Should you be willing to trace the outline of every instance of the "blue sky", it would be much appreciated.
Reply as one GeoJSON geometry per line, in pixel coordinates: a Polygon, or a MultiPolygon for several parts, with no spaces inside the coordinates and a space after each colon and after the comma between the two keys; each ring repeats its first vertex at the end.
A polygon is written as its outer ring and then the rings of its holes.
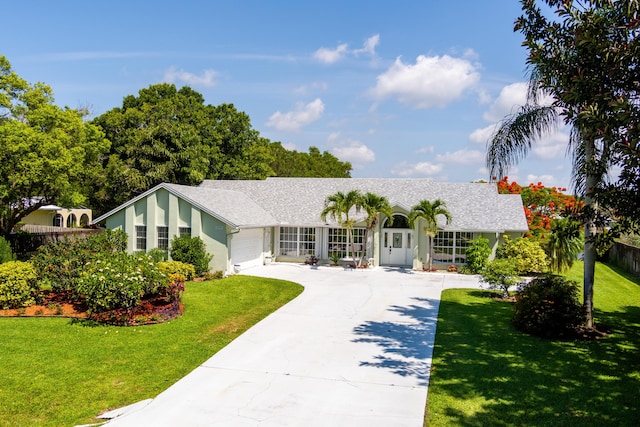
{"type": "MultiPolygon", "coordinates": [[[[18,74],[32,83],[40,81],[52,86],[58,104],[73,107],[89,106],[94,116],[121,105],[123,98],[155,83],[170,82],[180,86],[187,85],[203,94],[208,104],[230,103],[250,116],[253,127],[269,140],[282,142],[285,147],[305,152],[312,144],[354,164],[353,177],[418,177],[458,183],[490,178],[484,166],[486,140],[496,122],[525,101],[526,54],[520,33],[513,33],[513,21],[521,13],[518,0],[493,0],[458,2],[423,1],[202,1],[184,0],[180,2],[116,0],[111,2],[43,1],[10,2],[3,6],[3,29],[0,50],[18,74]]],[[[565,156],[567,133],[559,132],[540,142],[528,157],[508,174],[520,183],[541,181],[546,185],[569,187],[570,161],[565,156]]]]}

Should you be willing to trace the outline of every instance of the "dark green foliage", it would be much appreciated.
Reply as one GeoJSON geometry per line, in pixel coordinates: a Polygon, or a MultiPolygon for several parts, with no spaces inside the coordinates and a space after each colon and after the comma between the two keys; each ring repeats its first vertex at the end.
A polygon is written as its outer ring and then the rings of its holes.
{"type": "Polygon", "coordinates": [[[554,275],[547,275],[535,279],[523,287],[517,295],[512,322],[519,330],[534,335],[544,337],[564,337],[574,335],[577,329],[584,324],[584,310],[578,299],[579,288],[576,282],[568,280],[563,277],[554,275]]]}
{"type": "Polygon", "coordinates": [[[10,244],[3,238],[5,237],[0,236],[0,264],[3,263],[16,259],[13,253],[12,252],[10,244]]]}
{"type": "Polygon", "coordinates": [[[465,273],[477,274],[481,272],[487,264],[492,251],[489,245],[489,240],[483,237],[479,237],[471,241],[471,242],[465,253],[466,255],[465,273]]]}
{"type": "Polygon", "coordinates": [[[103,253],[96,259],[83,266],[75,291],[80,296],[84,297],[86,303],[90,310],[96,313],[120,308],[128,310],[136,306],[144,296],[159,295],[167,291],[169,284],[168,276],[161,271],[151,257],[144,253],[128,254],[124,252],[110,253],[103,253]]]}
{"type": "Polygon", "coordinates": [[[179,261],[193,265],[195,269],[195,274],[199,276],[209,271],[209,263],[214,256],[209,254],[206,251],[206,246],[200,237],[187,235],[175,236],[171,243],[171,249],[170,254],[172,260],[179,261]]]}
{"type": "Polygon", "coordinates": [[[35,295],[37,290],[36,271],[32,264],[28,262],[16,261],[8,261],[0,265],[0,308],[5,309],[23,307],[31,305],[35,302],[35,295]]]}
{"type": "Polygon", "coordinates": [[[309,148],[309,153],[295,151],[286,149],[278,142],[270,143],[270,148],[273,155],[273,159],[270,165],[275,175],[279,177],[302,177],[349,178],[352,167],[350,163],[341,161],[328,151],[320,152],[318,148],[313,146],[309,148]]]}
{"type": "Polygon", "coordinates": [[[168,255],[167,251],[164,250],[159,248],[154,248],[148,251],[147,250],[147,254],[155,261],[153,262],[159,263],[167,260],[168,255]]]}
{"type": "Polygon", "coordinates": [[[77,284],[82,267],[103,253],[110,254],[125,251],[127,243],[127,235],[121,230],[106,230],[101,233],[93,233],[84,238],[67,238],[41,246],[32,260],[38,274],[38,278],[43,288],[50,288],[55,291],[66,290],[73,290],[77,284]]]}

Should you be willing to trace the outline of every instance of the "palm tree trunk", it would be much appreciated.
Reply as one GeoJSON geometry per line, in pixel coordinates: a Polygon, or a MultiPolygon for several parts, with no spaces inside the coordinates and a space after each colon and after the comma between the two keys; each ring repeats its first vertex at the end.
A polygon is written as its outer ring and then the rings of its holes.
{"type": "Polygon", "coordinates": [[[585,219],[584,236],[585,240],[584,247],[584,278],[583,287],[584,299],[583,299],[586,318],[586,328],[593,328],[593,302],[596,253],[595,238],[597,231],[595,222],[598,206],[594,196],[598,180],[598,175],[594,171],[595,144],[593,140],[585,141],[585,152],[587,164],[585,198],[585,208],[587,216],[585,219]]]}
{"type": "Polygon", "coordinates": [[[432,269],[433,255],[433,238],[432,236],[428,236],[429,248],[429,271],[433,270],[432,269]]]}

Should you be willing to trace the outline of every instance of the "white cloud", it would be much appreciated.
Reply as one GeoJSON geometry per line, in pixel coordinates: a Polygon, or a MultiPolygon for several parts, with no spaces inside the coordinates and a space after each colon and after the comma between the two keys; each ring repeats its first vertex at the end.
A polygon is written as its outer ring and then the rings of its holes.
{"type": "Polygon", "coordinates": [[[281,143],[282,147],[286,149],[286,150],[293,151],[297,151],[297,146],[293,143],[281,143]]]}
{"type": "Polygon", "coordinates": [[[293,111],[283,113],[279,111],[271,115],[266,125],[281,131],[297,131],[302,127],[319,119],[324,111],[324,105],[321,99],[319,98],[307,104],[298,103],[293,111]]]}
{"type": "Polygon", "coordinates": [[[428,162],[420,162],[415,164],[411,164],[407,162],[403,162],[398,164],[391,169],[391,174],[404,177],[419,176],[431,176],[435,175],[439,173],[443,170],[443,165],[439,164],[435,164],[428,162]]]}
{"type": "Polygon", "coordinates": [[[430,154],[434,152],[435,148],[435,147],[431,145],[432,146],[422,147],[415,151],[416,154],[430,154]]]}
{"type": "Polygon", "coordinates": [[[444,163],[467,164],[480,163],[484,162],[485,158],[484,153],[477,150],[469,150],[464,149],[453,152],[448,152],[443,155],[437,155],[435,158],[436,161],[444,163]]]}
{"type": "Polygon", "coordinates": [[[357,56],[362,53],[368,54],[374,57],[375,53],[375,49],[379,43],[380,39],[380,35],[376,33],[376,35],[369,37],[364,43],[362,48],[353,50],[353,54],[357,56]]]}
{"type": "Polygon", "coordinates": [[[343,145],[332,148],[332,153],[341,160],[350,162],[355,168],[361,168],[366,163],[370,163],[375,161],[375,153],[363,143],[353,140],[348,140],[343,145]]]}
{"type": "Polygon", "coordinates": [[[201,76],[192,73],[184,70],[171,67],[164,73],[164,81],[170,83],[174,83],[181,81],[191,86],[197,86],[212,87],[217,84],[216,78],[218,75],[217,71],[211,69],[205,70],[201,76]]]}
{"type": "Polygon", "coordinates": [[[544,185],[548,187],[549,186],[556,186],[556,178],[552,175],[540,175],[528,174],[527,177],[527,182],[530,183],[536,183],[540,182],[544,185]]]}
{"type": "Polygon", "coordinates": [[[476,66],[467,60],[452,57],[447,55],[429,57],[421,55],[416,58],[416,64],[406,64],[398,57],[395,62],[387,71],[377,77],[377,86],[370,91],[376,99],[394,98],[404,104],[417,108],[443,107],[460,97],[464,91],[474,86],[481,79],[476,66]]]}
{"type": "Polygon", "coordinates": [[[315,92],[319,91],[324,93],[329,87],[327,83],[322,81],[318,81],[307,85],[303,85],[293,89],[293,93],[300,95],[307,95],[311,92],[315,92]]]}
{"type": "Polygon", "coordinates": [[[469,139],[473,143],[486,145],[489,139],[492,135],[496,128],[496,124],[492,124],[484,128],[477,129],[470,134],[469,139]]]}
{"type": "Polygon", "coordinates": [[[497,122],[503,119],[504,117],[517,111],[518,108],[526,103],[527,96],[528,84],[524,82],[517,82],[504,87],[502,89],[497,99],[493,102],[488,111],[484,113],[483,118],[488,121],[493,122],[497,122]]]}
{"type": "Polygon", "coordinates": [[[322,63],[331,64],[336,62],[343,58],[348,52],[348,44],[340,44],[334,49],[325,48],[321,48],[314,52],[313,57],[322,63]]]}
{"type": "Polygon", "coordinates": [[[542,139],[532,146],[532,153],[539,158],[546,160],[561,158],[565,155],[569,142],[569,135],[560,131],[557,131],[542,139]]]}

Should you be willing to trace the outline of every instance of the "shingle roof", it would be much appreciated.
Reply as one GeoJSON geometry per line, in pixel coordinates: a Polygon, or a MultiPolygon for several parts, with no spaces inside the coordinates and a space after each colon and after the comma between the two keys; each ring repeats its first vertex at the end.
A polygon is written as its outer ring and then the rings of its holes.
{"type": "Polygon", "coordinates": [[[452,223],[448,226],[440,224],[443,229],[467,231],[524,231],[528,229],[520,195],[500,195],[495,184],[485,183],[442,183],[426,179],[348,178],[269,178],[263,181],[223,180],[206,180],[196,189],[190,187],[194,198],[202,190],[202,197],[206,199],[219,191],[231,191],[243,194],[247,198],[235,198],[228,215],[241,214],[244,210],[256,208],[251,204],[256,204],[263,209],[279,224],[318,226],[326,225],[319,219],[326,197],[339,191],[347,192],[354,189],[363,192],[371,192],[387,197],[392,205],[408,210],[422,199],[432,200],[439,199],[443,200],[452,215],[452,223]]]}

